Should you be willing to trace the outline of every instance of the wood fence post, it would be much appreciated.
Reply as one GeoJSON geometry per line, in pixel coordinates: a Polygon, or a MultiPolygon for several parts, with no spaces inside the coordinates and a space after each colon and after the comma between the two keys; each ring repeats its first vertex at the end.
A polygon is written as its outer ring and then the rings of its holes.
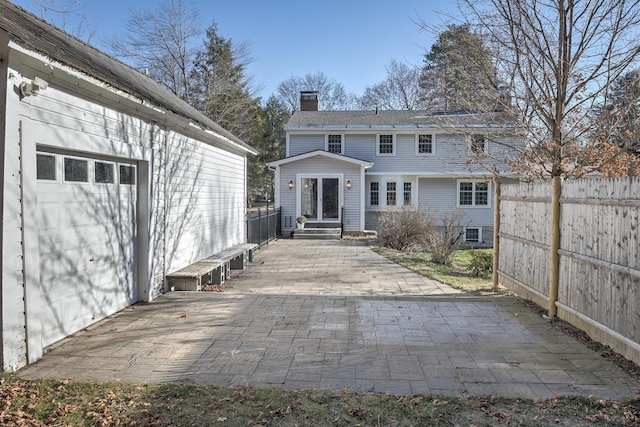
{"type": "Polygon", "coordinates": [[[559,177],[553,177],[552,182],[551,215],[550,242],[549,269],[550,273],[549,278],[549,289],[548,316],[552,318],[556,316],[557,312],[556,304],[558,297],[559,275],[559,259],[560,237],[560,211],[561,181],[559,177]]]}
{"type": "Polygon", "coordinates": [[[493,181],[495,186],[494,201],[494,218],[493,241],[493,289],[496,290],[499,284],[498,272],[499,266],[500,242],[499,243],[500,223],[500,197],[501,191],[499,179],[495,177],[493,181]]]}

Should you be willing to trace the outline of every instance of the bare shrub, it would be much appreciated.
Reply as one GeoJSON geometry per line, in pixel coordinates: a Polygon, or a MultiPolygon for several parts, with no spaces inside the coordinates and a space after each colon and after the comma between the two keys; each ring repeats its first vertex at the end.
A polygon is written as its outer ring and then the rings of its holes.
{"type": "Polygon", "coordinates": [[[378,213],[378,240],[381,245],[390,248],[401,251],[405,250],[412,246],[422,245],[429,235],[433,233],[435,222],[432,216],[425,210],[418,207],[408,206],[401,207],[378,213]]]}
{"type": "Polygon", "coordinates": [[[452,212],[446,212],[440,217],[438,226],[433,229],[433,232],[428,234],[425,241],[427,250],[431,253],[433,262],[440,264],[449,265],[451,261],[451,257],[455,251],[460,249],[463,243],[464,226],[468,223],[464,223],[466,215],[462,210],[457,210],[452,212]]]}

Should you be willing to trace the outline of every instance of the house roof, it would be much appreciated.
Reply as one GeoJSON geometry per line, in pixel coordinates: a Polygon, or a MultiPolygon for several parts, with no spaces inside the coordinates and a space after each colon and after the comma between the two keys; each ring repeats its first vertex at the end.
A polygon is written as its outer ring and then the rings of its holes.
{"type": "Polygon", "coordinates": [[[233,142],[248,152],[257,153],[252,147],[191,106],[157,82],[136,70],[61,30],[21,8],[7,1],[0,0],[0,29],[7,33],[11,41],[22,47],[40,54],[102,82],[111,87],[149,102],[155,106],[187,119],[233,142]]]}
{"type": "Polygon", "coordinates": [[[285,164],[305,159],[316,156],[320,156],[333,159],[342,161],[362,166],[366,169],[373,167],[374,163],[364,160],[359,159],[352,157],[339,154],[332,153],[322,150],[315,150],[310,152],[300,154],[275,161],[268,163],[268,166],[273,167],[279,166],[285,164]]]}
{"type": "Polygon", "coordinates": [[[466,129],[474,128],[483,129],[497,129],[512,128],[512,119],[506,114],[502,112],[483,113],[464,111],[436,112],[428,111],[395,111],[386,110],[368,111],[296,111],[286,125],[285,129],[289,131],[301,129],[307,130],[312,129],[332,129],[336,130],[359,129],[466,129]]]}

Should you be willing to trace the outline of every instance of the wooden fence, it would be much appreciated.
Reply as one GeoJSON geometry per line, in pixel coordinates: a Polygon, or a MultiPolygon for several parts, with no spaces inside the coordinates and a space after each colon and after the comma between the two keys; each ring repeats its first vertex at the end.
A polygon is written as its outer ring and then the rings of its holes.
{"type": "Polygon", "coordinates": [[[561,184],[560,216],[558,295],[555,303],[548,297],[554,293],[550,283],[551,265],[550,259],[551,231],[551,205],[552,183],[497,186],[496,193],[499,209],[499,229],[495,231],[498,239],[497,282],[544,307],[551,306],[557,310],[557,316],[587,332],[592,338],[609,346],[635,363],[640,363],[640,178],[625,178],[613,180],[602,179],[567,181],[561,184]]]}

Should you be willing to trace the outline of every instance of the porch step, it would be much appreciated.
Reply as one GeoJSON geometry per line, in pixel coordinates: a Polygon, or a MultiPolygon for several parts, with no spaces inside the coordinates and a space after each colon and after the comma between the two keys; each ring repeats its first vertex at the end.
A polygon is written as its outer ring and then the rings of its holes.
{"type": "Polygon", "coordinates": [[[327,240],[339,240],[341,237],[341,228],[330,228],[324,227],[320,228],[316,228],[304,227],[306,228],[294,230],[293,239],[304,239],[327,240]]]}

